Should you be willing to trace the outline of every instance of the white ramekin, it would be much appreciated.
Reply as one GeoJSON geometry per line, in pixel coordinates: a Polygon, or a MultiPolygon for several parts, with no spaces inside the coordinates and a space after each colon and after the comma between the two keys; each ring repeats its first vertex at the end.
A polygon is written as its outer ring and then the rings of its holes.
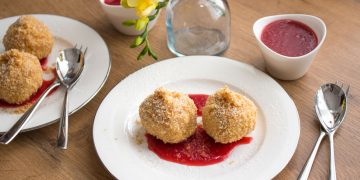
{"type": "Polygon", "coordinates": [[[256,21],[253,26],[253,31],[259,46],[265,59],[266,68],[269,73],[273,76],[279,79],[286,80],[294,80],[299,78],[303,76],[308,70],[313,60],[324,41],[326,36],[326,32],[327,32],[325,23],[319,18],[314,16],[302,14],[286,14],[282,15],[277,15],[264,17],[256,21]],[[303,23],[310,27],[315,33],[318,39],[318,43],[317,47],[310,52],[302,56],[292,57],[282,55],[272,50],[264,44],[261,40],[261,36],[262,32],[266,25],[272,22],[281,19],[289,19],[298,21],[303,23]]]}

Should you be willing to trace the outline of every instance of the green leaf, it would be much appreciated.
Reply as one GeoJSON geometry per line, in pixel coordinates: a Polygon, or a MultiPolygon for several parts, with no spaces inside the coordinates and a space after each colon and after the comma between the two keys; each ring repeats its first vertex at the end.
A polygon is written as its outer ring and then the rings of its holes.
{"type": "Polygon", "coordinates": [[[136,24],[136,20],[127,20],[122,23],[124,26],[132,26],[136,24]]]}
{"type": "Polygon", "coordinates": [[[148,55],[152,57],[154,60],[158,60],[158,58],[155,52],[153,52],[149,47],[148,54],[148,55]]]}
{"type": "Polygon", "coordinates": [[[148,46],[145,46],[144,48],[139,55],[138,54],[137,60],[142,60],[143,57],[147,54],[149,49],[148,46]]]}

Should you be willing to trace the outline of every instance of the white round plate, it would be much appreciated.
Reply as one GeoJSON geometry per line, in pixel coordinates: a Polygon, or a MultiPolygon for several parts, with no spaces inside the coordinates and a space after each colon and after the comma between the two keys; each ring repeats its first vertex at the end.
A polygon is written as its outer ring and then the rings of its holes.
{"type": "MultiPolygon", "coordinates": [[[[52,15],[32,15],[47,25],[55,39],[55,43],[51,53],[48,58],[49,62],[48,66],[54,65],[55,62],[60,50],[67,48],[72,47],[76,44],[79,46],[81,45],[88,48],[85,58],[85,66],[81,76],[78,82],[69,93],[69,111],[71,115],[89,102],[99,91],[107,79],[111,65],[108,49],[104,41],[99,34],[88,26],[76,20],[64,17],[52,15]]],[[[24,131],[30,130],[42,127],[55,122],[60,117],[60,113],[62,108],[64,89],[60,88],[45,99],[28,124],[26,124],[24,131]]],[[[5,132],[20,118],[22,114],[12,114],[0,109],[0,132],[5,132]]],[[[0,21],[0,39],[2,40],[9,26],[17,20],[19,16],[2,19],[0,21]]],[[[4,47],[2,43],[0,45],[0,52],[5,52],[4,47]]]]}
{"type": "Polygon", "coordinates": [[[300,133],[299,115],[293,101],[279,84],[266,74],[249,65],[222,57],[204,56],[188,56],[162,61],[146,67],[132,74],[119,83],[106,97],[99,108],[95,118],[93,130],[93,137],[96,150],[101,160],[111,174],[118,179],[129,180],[133,179],[140,180],[150,179],[163,180],[203,179],[210,180],[259,179],[269,179],[275,176],[284,168],[291,158],[296,148],[300,133]],[[138,109],[141,102],[157,88],[161,86],[171,90],[191,94],[196,94],[200,93],[211,94],[225,85],[229,86],[233,90],[241,93],[252,99],[258,107],[257,125],[254,131],[248,135],[254,139],[250,144],[237,146],[228,159],[218,164],[207,166],[188,166],[170,162],[161,159],[147,148],[146,140],[143,139],[143,130],[138,122],[138,109]]]}

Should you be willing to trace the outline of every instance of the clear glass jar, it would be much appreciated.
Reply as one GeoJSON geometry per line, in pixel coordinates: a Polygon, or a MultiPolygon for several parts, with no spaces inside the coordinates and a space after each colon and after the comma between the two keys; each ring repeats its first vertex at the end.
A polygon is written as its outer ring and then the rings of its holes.
{"type": "Polygon", "coordinates": [[[166,12],[167,39],[168,47],[172,53],[178,56],[191,55],[220,55],[228,48],[230,41],[230,13],[227,1],[225,0],[170,0],[166,12]]]}

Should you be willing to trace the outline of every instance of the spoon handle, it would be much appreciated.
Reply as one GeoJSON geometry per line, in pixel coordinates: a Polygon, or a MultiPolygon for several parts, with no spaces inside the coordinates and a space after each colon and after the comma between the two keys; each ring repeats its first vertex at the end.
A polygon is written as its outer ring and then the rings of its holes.
{"type": "Polygon", "coordinates": [[[65,92],[64,100],[63,105],[62,114],[60,120],[59,130],[57,140],[57,147],[61,148],[62,149],[67,149],[68,139],[68,95],[69,89],[67,88],[65,92]]]}
{"type": "Polygon", "coordinates": [[[26,111],[20,119],[4,134],[0,137],[0,143],[3,144],[9,144],[17,135],[23,128],[31,118],[34,113],[45,98],[51,91],[51,90],[60,85],[60,83],[59,81],[55,81],[51,86],[46,89],[46,90],[40,97],[32,107],[26,111]]]}
{"type": "Polygon", "coordinates": [[[328,134],[329,138],[330,150],[330,161],[329,178],[327,179],[332,180],[336,180],[336,171],[335,162],[334,147],[334,143],[333,138],[334,132],[328,134]]]}
{"type": "Polygon", "coordinates": [[[322,128],[320,128],[320,133],[318,138],[308,159],[305,164],[305,165],[301,171],[299,177],[298,175],[298,180],[307,180],[309,175],[314,161],[319,147],[323,139],[326,134],[322,128]]]}

